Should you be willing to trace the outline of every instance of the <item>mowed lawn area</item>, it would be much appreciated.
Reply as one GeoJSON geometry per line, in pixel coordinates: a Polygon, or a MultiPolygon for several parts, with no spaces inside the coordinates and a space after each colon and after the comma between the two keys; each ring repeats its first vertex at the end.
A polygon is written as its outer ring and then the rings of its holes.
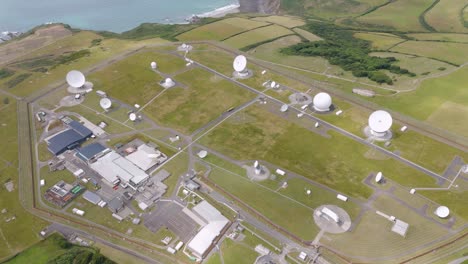
{"type": "Polygon", "coordinates": [[[236,107],[254,98],[254,94],[232,83],[202,69],[196,68],[176,76],[174,79],[182,83],[187,87],[176,87],[168,90],[145,108],[144,112],[158,122],[167,125],[185,133],[191,133],[205,124],[219,116],[224,112],[233,107],[236,107]]]}
{"type": "Polygon", "coordinates": [[[441,227],[432,221],[422,217],[413,211],[397,202],[388,196],[380,196],[373,204],[374,210],[367,211],[362,218],[360,223],[354,231],[336,235],[330,234],[326,234],[319,242],[333,247],[348,255],[357,256],[368,257],[372,263],[394,263],[399,257],[398,255],[411,250],[417,250],[420,246],[439,238],[447,234],[447,230],[441,227]],[[379,210],[386,214],[395,216],[397,218],[410,224],[407,235],[405,238],[391,231],[392,222],[376,214],[374,211],[379,210]],[[394,256],[391,261],[377,260],[380,258],[390,257],[394,256]]]}
{"type": "Polygon", "coordinates": [[[390,34],[386,34],[368,33],[361,32],[354,34],[354,38],[355,37],[366,40],[371,42],[371,45],[372,49],[377,50],[386,50],[401,42],[405,40],[395,35],[390,34]]]}
{"type": "Polygon", "coordinates": [[[181,41],[211,40],[222,40],[234,35],[259,27],[265,26],[270,23],[259,21],[255,21],[243,18],[229,18],[201,26],[177,36],[177,39],[181,41]]]}
{"type": "Polygon", "coordinates": [[[433,2],[433,0],[397,0],[381,7],[374,11],[358,18],[357,20],[364,23],[384,26],[398,30],[407,31],[427,31],[419,22],[419,15],[425,11],[433,2]]]}
{"type": "Polygon", "coordinates": [[[430,10],[429,10],[425,16],[425,21],[438,31],[447,32],[468,32],[468,28],[464,27],[462,19],[460,17],[461,10],[466,7],[467,3],[466,0],[441,0],[430,10]]]}
{"type": "Polygon", "coordinates": [[[271,163],[297,173],[350,196],[368,198],[372,191],[361,182],[366,177],[372,172],[383,171],[387,173],[388,177],[404,185],[413,185],[434,186],[434,180],[427,176],[392,159],[380,160],[365,158],[369,148],[337,133],[329,132],[331,138],[327,138],[306,129],[299,125],[259,107],[250,107],[241,114],[249,116],[242,119],[249,121],[242,124],[229,121],[225,122],[202,139],[202,143],[233,158],[241,160],[265,160],[271,163]]]}
{"type": "Polygon", "coordinates": [[[461,65],[468,62],[468,52],[465,51],[468,50],[468,44],[464,43],[439,42],[421,41],[408,41],[397,45],[389,50],[392,51],[408,54],[412,54],[425,57],[432,58],[458,65],[461,65]]]}
{"type": "Polygon", "coordinates": [[[239,199],[269,219],[274,223],[284,228],[295,235],[305,240],[313,240],[319,231],[313,220],[313,209],[307,206],[297,202],[268,188],[254,182],[250,181],[247,177],[239,175],[214,167],[209,175],[209,179],[225,190],[239,199]],[[294,218],[288,217],[289,216],[294,216],[294,218]]]}
{"type": "Polygon", "coordinates": [[[0,157],[0,170],[7,166],[11,166],[16,167],[18,164],[18,151],[17,128],[17,104],[15,99],[11,97],[7,97],[2,95],[0,98],[0,136],[2,139],[0,157]]]}
{"type": "Polygon", "coordinates": [[[163,78],[157,73],[150,68],[150,63],[155,60],[158,64],[158,70],[165,73],[169,74],[185,67],[184,61],[174,56],[166,54],[149,51],[136,54],[123,60],[111,65],[103,70],[92,74],[87,78],[92,82],[96,88],[106,92],[109,96],[120,100],[131,105],[138,103],[138,104],[143,105],[164,89],[158,84],[163,78]]]}
{"type": "Polygon", "coordinates": [[[232,37],[224,41],[227,45],[236,48],[242,48],[247,46],[265,41],[274,39],[285,35],[294,34],[294,32],[284,27],[277,25],[270,25],[270,26],[254,29],[249,31],[232,37]]]}

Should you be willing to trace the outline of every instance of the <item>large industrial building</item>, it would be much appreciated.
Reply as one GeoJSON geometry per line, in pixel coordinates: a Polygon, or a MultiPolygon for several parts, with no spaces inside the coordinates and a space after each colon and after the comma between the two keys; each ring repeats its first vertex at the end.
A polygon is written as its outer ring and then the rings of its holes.
{"type": "Polygon", "coordinates": [[[214,207],[206,201],[203,201],[194,207],[193,207],[192,211],[199,215],[207,223],[192,239],[187,246],[190,251],[199,259],[203,259],[208,252],[213,243],[214,240],[222,234],[222,232],[229,223],[229,220],[225,217],[214,207]]]}
{"type": "Polygon", "coordinates": [[[151,168],[155,166],[160,164],[166,160],[167,160],[167,156],[158,150],[145,144],[141,144],[136,150],[136,151],[126,156],[126,158],[141,169],[147,172],[151,168]]]}
{"type": "Polygon", "coordinates": [[[88,163],[90,163],[103,156],[111,151],[112,150],[98,143],[93,143],[86,146],[82,147],[77,150],[77,157],[88,163]]]}
{"type": "Polygon", "coordinates": [[[149,176],[147,173],[138,167],[133,163],[116,152],[115,151],[111,151],[106,154],[98,159],[94,162],[89,164],[92,169],[98,173],[108,182],[112,185],[117,185],[120,183],[124,188],[128,186],[135,190],[144,183],[145,183],[149,176]]]}
{"type": "Polygon", "coordinates": [[[67,124],[69,128],[55,134],[51,136],[45,140],[48,146],[48,150],[54,155],[58,155],[68,150],[73,149],[79,146],[80,144],[93,135],[92,131],[87,128],[80,123],[76,121],[72,121],[67,124]]]}

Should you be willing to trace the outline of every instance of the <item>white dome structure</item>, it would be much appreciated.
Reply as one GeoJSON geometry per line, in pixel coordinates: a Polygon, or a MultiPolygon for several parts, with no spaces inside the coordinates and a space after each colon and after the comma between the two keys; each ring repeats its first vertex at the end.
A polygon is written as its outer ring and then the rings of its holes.
{"type": "Polygon", "coordinates": [[[447,218],[449,216],[450,212],[449,208],[445,206],[440,206],[436,209],[435,214],[440,218],[447,218]]]}
{"type": "Polygon", "coordinates": [[[175,82],[170,78],[166,78],[166,79],[160,82],[160,85],[167,89],[167,88],[171,88],[171,87],[175,86],[175,82]]]}
{"type": "Polygon", "coordinates": [[[325,112],[330,111],[330,108],[332,104],[332,99],[330,95],[326,93],[322,92],[319,92],[313,99],[313,108],[317,111],[321,112],[325,112]]]}
{"type": "Polygon", "coordinates": [[[157,67],[157,63],[153,61],[153,63],[152,61],[150,65],[152,69],[156,69],[157,67]]]}
{"type": "Polygon", "coordinates": [[[377,110],[370,115],[369,118],[368,122],[371,134],[376,137],[385,137],[388,133],[392,125],[393,121],[392,117],[391,116],[388,112],[381,110],[377,110]]]}

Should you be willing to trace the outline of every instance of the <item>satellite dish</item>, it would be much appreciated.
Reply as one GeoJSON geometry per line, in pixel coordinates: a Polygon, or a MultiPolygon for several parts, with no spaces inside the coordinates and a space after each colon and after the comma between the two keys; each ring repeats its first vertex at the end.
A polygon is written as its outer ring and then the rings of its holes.
{"type": "Polygon", "coordinates": [[[378,172],[375,178],[375,182],[378,183],[382,180],[383,176],[382,172],[378,172]]]}
{"type": "Polygon", "coordinates": [[[450,212],[449,208],[445,206],[440,206],[436,209],[435,214],[440,218],[445,218],[449,216],[450,212]]]}
{"type": "Polygon", "coordinates": [[[111,100],[108,98],[102,98],[100,101],[100,106],[105,110],[107,110],[111,108],[112,104],[111,100]]]}
{"type": "Polygon", "coordinates": [[[150,64],[152,69],[156,69],[157,67],[157,63],[155,62],[151,62],[151,64],[150,64]]]}
{"type": "Polygon", "coordinates": [[[272,81],[270,86],[271,88],[275,88],[276,86],[276,82],[274,81],[272,81]]]}
{"type": "Polygon", "coordinates": [[[311,194],[311,190],[309,189],[306,191],[307,195],[310,195],[311,194]]]}
{"type": "Polygon", "coordinates": [[[382,110],[380,110],[373,112],[370,116],[368,121],[369,123],[369,127],[374,131],[378,133],[384,133],[389,130],[392,125],[392,119],[391,115],[387,112],[382,110]]]}
{"type": "Polygon", "coordinates": [[[235,71],[240,72],[244,71],[246,68],[247,64],[247,60],[245,56],[243,55],[238,55],[235,59],[233,63],[233,67],[235,71]]]}
{"type": "Polygon", "coordinates": [[[254,162],[254,167],[257,168],[259,167],[259,162],[257,161],[254,162]]]}
{"type": "Polygon", "coordinates": [[[201,150],[198,154],[199,157],[201,158],[205,158],[208,154],[209,153],[205,150],[201,150]]]}
{"type": "Polygon", "coordinates": [[[66,76],[66,80],[69,86],[73,87],[74,88],[78,88],[82,87],[85,83],[85,77],[82,72],[75,70],[73,70],[69,72],[68,73],[66,76]]]}
{"type": "Polygon", "coordinates": [[[134,113],[130,113],[129,115],[129,119],[132,121],[136,121],[137,117],[138,116],[134,113]]]}
{"type": "Polygon", "coordinates": [[[288,110],[289,106],[286,104],[285,104],[281,106],[280,111],[282,112],[286,112],[288,110]]]}

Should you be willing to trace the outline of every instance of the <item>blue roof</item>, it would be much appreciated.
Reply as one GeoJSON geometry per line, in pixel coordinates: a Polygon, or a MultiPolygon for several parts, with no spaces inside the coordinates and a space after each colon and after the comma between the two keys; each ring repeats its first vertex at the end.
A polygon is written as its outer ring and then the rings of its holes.
{"type": "Polygon", "coordinates": [[[88,137],[89,137],[93,134],[91,130],[90,130],[80,123],[74,120],[68,124],[70,128],[71,128],[81,135],[82,136],[87,138],[88,137]]]}
{"type": "Polygon", "coordinates": [[[64,131],[57,134],[48,140],[48,149],[55,155],[57,155],[63,152],[68,149],[70,149],[74,147],[86,138],[79,134],[79,133],[72,129],[68,129],[64,131]]]}
{"type": "Polygon", "coordinates": [[[98,143],[93,143],[79,149],[78,152],[78,156],[82,159],[86,161],[92,158],[96,155],[107,149],[106,147],[98,143]]]}

